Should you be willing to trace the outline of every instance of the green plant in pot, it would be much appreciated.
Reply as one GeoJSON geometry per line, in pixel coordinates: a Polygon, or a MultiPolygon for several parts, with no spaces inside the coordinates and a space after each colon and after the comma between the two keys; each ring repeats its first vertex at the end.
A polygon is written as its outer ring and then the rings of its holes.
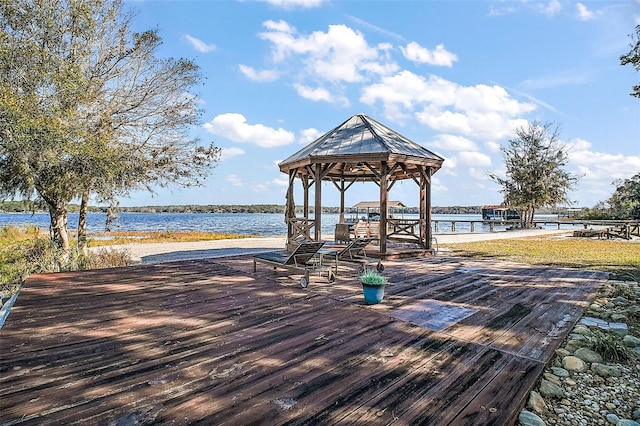
{"type": "Polygon", "coordinates": [[[381,275],[375,269],[366,269],[363,274],[360,275],[360,280],[362,285],[364,298],[367,304],[376,304],[381,302],[384,296],[385,287],[388,282],[386,278],[381,275]]]}

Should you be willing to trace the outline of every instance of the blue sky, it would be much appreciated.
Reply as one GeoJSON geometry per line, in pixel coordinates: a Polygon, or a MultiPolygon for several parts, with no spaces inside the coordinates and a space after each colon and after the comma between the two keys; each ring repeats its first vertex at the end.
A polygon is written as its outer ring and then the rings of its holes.
{"type": "MultiPolygon", "coordinates": [[[[590,207],[612,195],[614,179],[626,179],[640,172],[640,99],[628,95],[640,76],[631,66],[620,66],[619,56],[628,52],[635,26],[640,24],[640,0],[616,1],[336,1],[308,0],[220,1],[127,1],[126,6],[138,12],[135,21],[137,31],[157,27],[164,42],[159,55],[192,59],[201,67],[206,80],[196,93],[204,110],[203,125],[192,132],[224,149],[222,159],[201,188],[159,188],[154,195],[140,191],[121,201],[121,205],[216,204],[284,204],[288,177],[280,172],[276,164],[356,113],[365,113],[445,158],[444,167],[433,176],[432,199],[433,206],[500,204],[499,187],[487,178],[487,172],[505,169],[500,146],[505,145],[516,127],[535,121],[555,123],[560,129],[561,140],[570,148],[569,170],[581,178],[572,196],[578,206],[590,207]]],[[[389,197],[415,207],[418,203],[418,187],[410,180],[394,186],[389,197]]],[[[378,198],[378,187],[373,184],[356,184],[346,193],[346,205],[378,198]]],[[[329,182],[323,189],[323,205],[339,206],[339,194],[329,182]]],[[[298,185],[295,196],[300,200],[301,189],[298,185]]]]}

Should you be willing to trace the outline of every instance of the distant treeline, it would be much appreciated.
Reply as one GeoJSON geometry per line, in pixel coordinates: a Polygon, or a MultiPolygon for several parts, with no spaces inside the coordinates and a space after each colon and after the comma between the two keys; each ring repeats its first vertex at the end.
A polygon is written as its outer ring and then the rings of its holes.
{"type": "MultiPolygon", "coordinates": [[[[285,206],[273,204],[255,204],[251,205],[184,205],[154,206],[118,207],[117,211],[121,213],[273,213],[284,214],[285,206]]],[[[47,212],[44,208],[32,202],[14,201],[0,202],[0,213],[20,213],[47,212]]],[[[437,206],[432,208],[432,214],[481,214],[481,206],[437,206]]],[[[106,213],[109,206],[89,206],[89,212],[96,213],[106,213]]],[[[391,212],[394,213],[403,212],[409,214],[419,214],[419,207],[408,207],[403,209],[391,212]]],[[[339,214],[339,207],[323,207],[323,213],[339,214]]],[[[71,214],[79,211],[79,205],[71,203],[68,207],[71,214]]],[[[561,213],[562,208],[557,210],[541,210],[540,213],[561,213]]],[[[302,206],[295,206],[298,214],[302,213],[302,206]]],[[[350,208],[346,208],[347,213],[354,211],[350,208]]],[[[309,212],[314,212],[312,207],[309,212]]]]}

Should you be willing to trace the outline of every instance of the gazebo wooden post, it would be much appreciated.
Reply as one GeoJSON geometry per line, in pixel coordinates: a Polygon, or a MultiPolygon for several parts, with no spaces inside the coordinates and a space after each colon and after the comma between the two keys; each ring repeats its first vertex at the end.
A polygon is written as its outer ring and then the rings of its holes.
{"type": "Polygon", "coordinates": [[[286,197],[287,201],[286,217],[287,229],[287,238],[290,239],[293,235],[293,226],[291,221],[295,216],[295,206],[293,206],[294,198],[294,186],[295,178],[297,171],[296,167],[289,171],[289,184],[286,197]]]}
{"type": "Polygon", "coordinates": [[[304,190],[303,201],[303,214],[305,219],[309,219],[309,176],[306,174],[302,176],[302,181],[304,190]]]}
{"type": "Polygon", "coordinates": [[[315,220],[315,241],[321,241],[321,224],[322,202],[322,196],[321,192],[322,186],[322,164],[318,162],[315,166],[314,174],[315,194],[315,208],[314,212],[315,220]]]}
{"type": "Polygon", "coordinates": [[[424,167],[424,169],[421,168],[420,179],[420,236],[422,245],[427,249],[431,249],[431,240],[432,236],[431,223],[431,195],[430,197],[431,175],[432,171],[430,167],[424,167]]]}
{"type": "Polygon", "coordinates": [[[420,166],[419,187],[419,227],[420,243],[424,248],[428,248],[427,238],[426,213],[426,195],[427,191],[426,180],[426,174],[420,166]]]}
{"type": "Polygon", "coordinates": [[[431,185],[432,167],[425,167],[425,175],[426,179],[425,190],[425,216],[426,238],[426,242],[425,246],[427,249],[431,249],[431,241],[432,237],[431,220],[432,217],[431,212],[432,208],[431,201],[431,185]]]}
{"type": "Polygon", "coordinates": [[[380,171],[380,253],[386,253],[387,233],[388,196],[388,164],[386,161],[382,161],[380,171]]]}
{"type": "Polygon", "coordinates": [[[340,181],[340,202],[339,223],[342,223],[341,224],[345,223],[345,191],[346,193],[345,185],[345,181],[343,176],[340,181]]]}

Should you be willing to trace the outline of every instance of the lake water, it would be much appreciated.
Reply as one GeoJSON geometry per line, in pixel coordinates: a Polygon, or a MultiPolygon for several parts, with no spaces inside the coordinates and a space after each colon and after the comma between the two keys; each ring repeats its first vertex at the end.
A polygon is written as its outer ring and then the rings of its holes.
{"type": "MultiPolygon", "coordinates": [[[[127,231],[175,231],[186,230],[246,234],[262,236],[281,236],[286,235],[287,230],[283,214],[215,213],[208,214],[200,213],[120,213],[117,225],[112,226],[112,230],[127,231]]],[[[0,214],[0,226],[15,225],[35,225],[42,229],[49,229],[49,214],[0,214]]],[[[432,220],[443,221],[439,224],[437,233],[451,233],[450,223],[444,221],[458,220],[459,221],[481,220],[481,215],[443,215],[433,214],[432,220]]],[[[87,226],[89,233],[98,233],[104,231],[106,214],[92,213],[88,215],[87,226]]],[[[322,219],[322,234],[333,234],[336,224],[339,220],[339,214],[323,214],[322,219]]],[[[470,223],[461,222],[456,224],[456,233],[470,232],[470,223]]],[[[68,226],[70,230],[77,228],[78,214],[70,214],[68,226]]],[[[489,232],[488,226],[476,224],[473,232],[489,232]]],[[[405,218],[417,218],[417,215],[404,215],[405,218]]],[[[557,225],[549,225],[549,227],[555,229],[557,225]]],[[[496,226],[497,230],[505,228],[496,226]]],[[[556,216],[549,216],[553,220],[556,216]]]]}

